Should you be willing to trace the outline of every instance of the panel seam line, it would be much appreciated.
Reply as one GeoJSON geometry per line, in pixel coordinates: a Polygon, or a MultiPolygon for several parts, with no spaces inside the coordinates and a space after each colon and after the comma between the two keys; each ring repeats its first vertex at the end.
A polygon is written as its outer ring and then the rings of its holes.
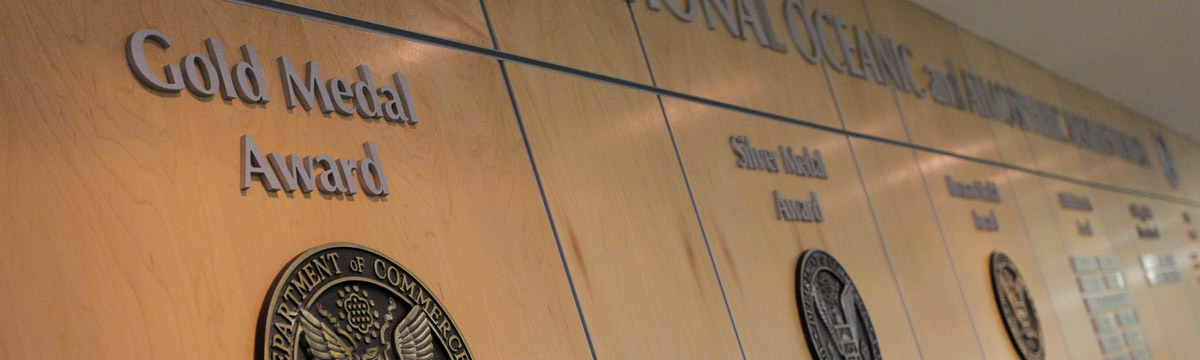
{"type": "MultiPolygon", "coordinates": [[[[534,156],[526,130],[518,107],[518,103],[506,67],[505,60],[497,59],[513,109],[525,148],[545,211],[567,281],[579,318],[590,353],[593,360],[598,360],[595,348],[574,282],[546,193],[534,156]]],[[[484,0],[479,0],[480,4],[494,47],[499,51],[499,43],[491,23],[484,0]]]]}
{"type": "MultiPolygon", "coordinates": [[[[702,218],[699,212],[697,203],[673,132],[661,95],[655,93],[664,122],[686,187],[693,211],[705,245],[730,323],[743,360],[748,359],[745,350],[726,292],[720,273],[715,260],[702,218]]],[[[638,41],[653,85],[657,87],[656,81],[640,31],[631,3],[626,2],[638,41]]]]}

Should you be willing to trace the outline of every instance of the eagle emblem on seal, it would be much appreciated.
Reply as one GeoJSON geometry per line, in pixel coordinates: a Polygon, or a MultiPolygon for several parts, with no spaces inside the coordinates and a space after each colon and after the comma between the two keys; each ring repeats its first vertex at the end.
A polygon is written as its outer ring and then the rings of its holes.
{"type": "Polygon", "coordinates": [[[446,309],[436,298],[429,288],[406,269],[382,254],[356,244],[334,243],[312,249],[295,258],[279,277],[269,297],[261,327],[260,360],[473,360],[472,355],[462,334],[446,309]]]}

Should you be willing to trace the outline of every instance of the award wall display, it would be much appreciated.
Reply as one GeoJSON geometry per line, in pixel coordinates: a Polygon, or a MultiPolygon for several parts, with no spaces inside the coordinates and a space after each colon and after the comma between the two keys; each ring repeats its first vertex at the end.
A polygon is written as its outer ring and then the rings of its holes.
{"type": "Polygon", "coordinates": [[[882,358],[875,331],[863,300],[849,275],[833,256],[823,250],[813,249],[805,252],[800,259],[796,272],[796,294],[805,330],[805,335],[814,359],[825,360],[855,359],[860,360],[878,360],[882,358]]]}
{"type": "Polygon", "coordinates": [[[347,360],[583,359],[926,359],[1192,359],[1200,350],[1200,225],[1200,143],[905,0],[635,0],[625,1],[413,0],[369,1],[303,0],[130,0],[117,2],[0,0],[0,60],[7,70],[0,80],[0,290],[0,351],[5,358],[347,360]]]}
{"type": "Polygon", "coordinates": [[[795,282],[796,254],[816,247],[839,255],[838,262],[856,276],[857,291],[865,298],[873,299],[868,303],[876,331],[893,335],[879,338],[880,346],[897,358],[921,358],[886,252],[876,228],[871,225],[871,205],[866,199],[846,137],[760,117],[664,97],[663,103],[706,237],[712,249],[713,262],[725,288],[728,301],[747,358],[803,358],[810,353],[802,340],[803,336],[793,286],[777,286],[795,282]]]}
{"type": "Polygon", "coordinates": [[[1084,297],[1085,307],[1091,316],[1092,327],[1096,334],[1100,350],[1110,358],[1129,355],[1133,359],[1148,360],[1150,351],[1146,346],[1146,338],[1131,295],[1127,289],[1119,260],[1113,256],[1071,256],[1070,261],[1073,269],[1078,276],[1078,286],[1084,297]]]}

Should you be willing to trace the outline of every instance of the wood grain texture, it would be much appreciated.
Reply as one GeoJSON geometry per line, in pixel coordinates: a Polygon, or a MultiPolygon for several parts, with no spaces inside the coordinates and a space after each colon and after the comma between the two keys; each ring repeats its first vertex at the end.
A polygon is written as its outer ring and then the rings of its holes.
{"type": "MultiPolygon", "coordinates": [[[[826,64],[829,82],[834,94],[846,130],[858,132],[904,142],[910,142],[908,131],[905,127],[905,122],[897,108],[896,96],[901,95],[894,91],[890,82],[887,86],[880,85],[872,78],[865,79],[844,73],[839,73],[826,64]]],[[[864,2],[857,1],[819,0],[806,2],[812,9],[822,9],[866,30],[873,30],[864,2]]],[[[825,25],[825,34],[832,47],[837,45],[836,35],[829,26],[825,25]]],[[[879,36],[890,36],[890,34],[875,33],[879,36]]]]}
{"type": "Polygon", "coordinates": [[[1075,359],[1092,359],[1103,358],[1092,323],[1070,261],[1070,256],[1095,256],[1112,254],[1111,250],[1103,240],[1106,236],[1104,225],[1093,211],[1088,211],[1063,208],[1058,199],[1058,193],[1068,193],[1094,201],[1096,192],[1088,188],[1009,170],[1008,175],[1014,193],[1013,198],[1019,207],[1024,225],[1044,280],[1051,304],[1039,304],[1040,307],[1053,306],[1067,347],[1058,352],[1065,352],[1075,359]],[[1080,234],[1078,223],[1089,223],[1093,232],[1091,236],[1080,234]]]}
{"type": "Polygon", "coordinates": [[[1161,162],[1154,148],[1152,126],[1133,126],[1140,116],[1128,111],[1122,106],[1074,83],[1059,78],[1058,85],[1064,109],[1083,116],[1094,122],[1111,128],[1120,132],[1140,139],[1150,158],[1150,164],[1138,164],[1122,158],[1107,155],[1091,150],[1083,149],[1085,162],[1092,164],[1097,160],[1103,159],[1102,166],[1096,166],[1105,172],[1105,183],[1123,187],[1145,191],[1162,192],[1167,191],[1168,185],[1161,169],[1161,162]]]}
{"type": "Polygon", "coordinates": [[[678,100],[664,99],[667,116],[672,126],[696,201],[748,358],[757,359],[809,359],[797,304],[795,284],[796,267],[802,251],[813,248],[824,249],[836,257],[851,275],[868,308],[884,356],[890,358],[915,359],[920,357],[892,271],[878,234],[845,137],[678,100]],[[827,179],[737,168],[737,156],[728,145],[732,135],[746,135],[754,147],[776,151],[778,146],[792,147],[796,153],[803,147],[820,152],[828,173],[827,179]],[[820,223],[790,222],[777,218],[773,191],[788,199],[810,200],[810,191],[817,194],[825,221],[820,223]]]}
{"type": "MultiPolygon", "coordinates": [[[[925,90],[930,90],[930,76],[925,72],[925,67],[961,77],[958,70],[968,65],[958,34],[959,29],[951,23],[905,0],[866,0],[865,4],[875,32],[912,47],[913,51],[909,66],[917,86],[925,90]],[[954,71],[946,67],[946,60],[954,64],[954,71]]],[[[938,103],[927,93],[922,99],[913,94],[897,92],[897,99],[912,143],[949,151],[958,154],[997,161],[999,154],[987,120],[972,113],[938,103]]]]}
{"type": "MultiPolygon", "coordinates": [[[[293,255],[334,240],[361,243],[395,258],[423,280],[448,308],[479,359],[590,359],[580,308],[599,359],[742,359],[809,358],[794,298],[794,265],[803,250],[821,247],[837,257],[853,276],[871,313],[885,358],[959,360],[1016,358],[992,298],[986,255],[1005,250],[1022,270],[1039,307],[1051,360],[1101,358],[1068,256],[1117,255],[1156,359],[1191,359],[1200,349],[1200,272],[1190,268],[1200,242],[1189,240],[1185,210],[1200,224],[1200,208],[1104,190],[858,138],[671,98],[618,86],[510,63],[506,64],[522,117],[518,119],[497,60],[223,1],[142,0],[113,2],[0,0],[0,61],[8,70],[0,80],[0,157],[6,173],[0,180],[0,300],[10,311],[0,321],[0,358],[250,359],[263,300],[274,278],[293,255]],[[204,53],[204,39],[219,38],[233,62],[242,43],[256,46],[272,101],[263,105],[152,91],[132,76],[123,51],[128,35],[145,27],[163,31],[174,40],[171,49],[147,48],[154,71],[190,53],[204,53]],[[269,193],[258,184],[238,192],[238,137],[251,134],[263,151],[361,159],[363,141],[376,142],[393,193],[387,198],[269,193]],[[276,57],[288,56],[297,67],[316,60],[326,78],[356,79],[355,65],[370,65],[377,83],[393,72],[406,73],[421,121],[416,127],[286,107],[276,57]],[[831,176],[825,180],[737,169],[727,138],[747,134],[758,147],[803,146],[821,150],[831,176]],[[772,211],[772,190],[799,200],[816,191],[827,219],[820,224],[780,222],[772,211]],[[1151,288],[1138,259],[1147,253],[1171,253],[1180,262],[1184,282],[1151,288]],[[1000,204],[948,198],[942,175],[962,180],[987,179],[1001,186],[1000,204]],[[1158,240],[1138,239],[1130,203],[1150,205],[1162,235],[1158,240]],[[977,233],[969,215],[971,210],[996,210],[1001,231],[977,233]],[[1060,191],[1091,198],[1095,211],[1062,210],[1055,197],[1060,191]],[[1076,221],[1090,220],[1094,235],[1079,236],[1076,221]]],[[[628,80],[681,92],[809,122],[1139,191],[1200,201],[1200,145],[902,0],[805,1],[810,11],[817,8],[911,46],[917,83],[928,88],[922,66],[943,69],[945,61],[1144,140],[1153,162],[1147,167],[1009,126],[807,62],[796,52],[782,18],[783,0],[764,0],[775,34],[790,50],[783,54],[760,46],[754,34],[732,37],[717,18],[711,30],[701,15],[689,24],[644,2],[485,0],[502,51],[628,80]],[[1181,178],[1178,190],[1169,187],[1151,138],[1156,131],[1166,138],[1181,178]],[[634,25],[640,27],[649,61],[644,57],[634,25]]],[[[474,45],[493,47],[479,0],[334,1],[291,0],[300,5],[474,45]]]]}
{"type": "Polygon", "coordinates": [[[645,84],[651,84],[650,72],[646,65],[634,23],[630,16],[628,5],[621,1],[536,1],[514,0],[485,0],[487,9],[501,50],[587,71],[645,84]]]}
{"type": "MultiPolygon", "coordinates": [[[[998,158],[1001,162],[1032,169],[1036,168],[1036,162],[1027,137],[1032,136],[1041,137],[1041,135],[1015,125],[1007,123],[1004,119],[987,119],[988,126],[991,130],[998,153],[998,158]]],[[[997,46],[991,42],[965,31],[958,32],[965,56],[964,68],[985,79],[1000,84],[1005,84],[1005,70],[1001,62],[997,46]]]]}
{"type": "MultiPolygon", "coordinates": [[[[1084,163],[1084,150],[1070,143],[1049,138],[1033,133],[1026,132],[1025,136],[1033,163],[1033,169],[1059,174],[1082,180],[1099,180],[1103,173],[1092,174],[1097,169],[1084,163]]],[[[1036,64],[1018,56],[1007,49],[997,48],[999,62],[1004,74],[1004,80],[1011,89],[1031,96],[1061,109],[1062,101],[1059,97],[1056,77],[1036,64]]],[[[1096,160],[1096,155],[1089,155],[1087,159],[1096,160]]]]}
{"type": "Polygon", "coordinates": [[[1162,324],[1164,338],[1177,358],[1184,358],[1200,352],[1200,343],[1190,340],[1200,336],[1200,289],[1193,264],[1192,253],[1198,249],[1197,243],[1188,239],[1187,229],[1195,229],[1195,217],[1190,224],[1183,220],[1184,211],[1194,214],[1195,210],[1178,205],[1156,201],[1151,203],[1158,211],[1155,215],[1161,230],[1161,239],[1153,241],[1136,241],[1121,253],[1134,252],[1140,254],[1158,253],[1171,255],[1178,263],[1177,267],[1183,276],[1183,280],[1177,283],[1149,288],[1150,300],[1162,324]]]}
{"type": "Polygon", "coordinates": [[[32,175],[7,180],[0,236],[6,249],[0,257],[0,300],[15,310],[0,319],[0,327],[22,331],[4,333],[0,345],[11,358],[230,358],[251,358],[261,305],[273,280],[292,257],[315,245],[346,240],[372,247],[398,260],[426,283],[454,317],[478,358],[588,358],[588,348],[496,61],[225,2],[142,1],[98,4],[6,1],[0,32],[7,50],[2,56],[6,64],[20,69],[2,80],[6,171],[32,175]],[[264,105],[196,98],[187,93],[166,95],[144,88],[130,73],[123,50],[128,35],[142,28],[156,28],[172,37],[174,46],[164,51],[148,51],[151,65],[176,61],[189,52],[202,52],[204,38],[219,37],[229,49],[248,43],[256,46],[273,101],[264,105]],[[325,76],[353,77],[356,65],[370,65],[378,78],[397,70],[407,74],[421,122],[411,127],[285,108],[275,57],[282,55],[297,61],[317,60],[325,76]],[[264,151],[362,158],[362,142],[375,141],[393,193],[385,199],[265,192],[257,181],[249,190],[238,192],[238,138],[250,133],[264,151]]]}
{"type": "Polygon", "coordinates": [[[996,304],[990,268],[990,256],[995,251],[1002,251],[1010,257],[1021,273],[1037,308],[1048,358],[1072,358],[1067,351],[1056,312],[1050,300],[1044,275],[1028,239],[1017,203],[1013,198],[1013,192],[1004,169],[964,161],[942,155],[918,152],[919,163],[937,216],[937,221],[944,234],[947,249],[950,253],[979,338],[988,359],[1019,358],[996,304]],[[952,197],[947,189],[946,176],[951,176],[955,181],[970,183],[974,181],[992,182],[997,186],[1000,198],[998,203],[972,199],[952,197]],[[978,231],[973,217],[977,214],[988,214],[993,212],[1000,225],[997,231],[978,231]]]}
{"type": "Polygon", "coordinates": [[[485,47],[491,47],[492,43],[482,8],[478,0],[356,1],[318,0],[286,0],[285,2],[389,26],[485,47]]]}
{"type": "Polygon", "coordinates": [[[1128,188],[1161,194],[1172,194],[1173,190],[1167,179],[1162,156],[1159,152],[1154,139],[1156,134],[1166,136],[1151,120],[1122,106],[1115,112],[1121,121],[1116,124],[1115,128],[1141,140],[1148,154],[1150,162],[1146,164],[1137,164],[1127,161],[1117,161],[1113,162],[1114,181],[1116,185],[1128,188]]]}
{"type": "Polygon", "coordinates": [[[1140,258],[1142,254],[1179,251],[1167,248],[1168,239],[1150,240],[1139,239],[1136,230],[1137,220],[1130,215],[1129,204],[1149,206],[1156,216],[1148,222],[1162,231],[1167,223],[1168,209],[1162,204],[1151,200],[1110,192],[1099,192],[1094,202],[1099,216],[1106,225],[1108,244],[1121,263],[1123,276],[1134,300],[1141,327],[1145,331],[1149,347],[1156,358],[1184,359],[1191,356],[1188,350],[1192,345],[1176,343],[1180,336],[1193,336],[1196,321],[1193,309],[1167,306],[1179,299],[1158,299],[1159,296],[1180,296],[1181,288],[1189,287],[1189,284],[1176,284],[1155,288],[1149,286],[1140,258]]]}
{"type": "Polygon", "coordinates": [[[975,332],[968,306],[959,285],[954,265],[941,233],[912,150],[853,138],[851,142],[889,256],[893,259],[894,271],[918,341],[926,359],[975,359],[984,356],[975,332]]]}
{"type": "Polygon", "coordinates": [[[742,357],[704,239],[685,184],[658,101],[653,95],[556,73],[519,66],[508,67],[514,93],[545,192],[599,359],[653,358],[698,358],[731,359],[742,357]]]}
{"type": "MultiPolygon", "coordinates": [[[[1062,111],[1068,111],[1085,117],[1101,124],[1111,124],[1110,117],[1114,116],[1113,112],[1117,107],[1091,92],[1059,77],[1054,77],[1055,82],[1061,102],[1060,106],[1062,111]]],[[[1118,162],[1123,162],[1128,160],[1110,156],[1072,144],[1065,141],[1064,145],[1077,147],[1084,166],[1085,177],[1092,181],[1107,184],[1116,184],[1115,178],[1117,173],[1112,167],[1118,162]]]]}

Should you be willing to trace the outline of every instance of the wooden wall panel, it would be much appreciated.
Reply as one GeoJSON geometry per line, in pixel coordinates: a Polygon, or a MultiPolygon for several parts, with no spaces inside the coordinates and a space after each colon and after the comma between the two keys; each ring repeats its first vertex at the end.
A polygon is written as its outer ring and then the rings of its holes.
{"type": "Polygon", "coordinates": [[[960,160],[949,156],[918,152],[919,163],[937,216],[937,222],[943,231],[947,249],[950,253],[979,338],[988,358],[1003,359],[1019,357],[1012,343],[995,302],[990,266],[990,256],[995,251],[1004,251],[1017,266],[1025,280],[1038,311],[1048,358],[1070,358],[1055,310],[1050,301],[1043,272],[1027,237],[1022,218],[1004,169],[960,160]],[[1000,202],[950,197],[946,177],[952,177],[954,181],[969,183],[976,181],[995,183],[999,192],[1000,202]],[[993,213],[999,225],[995,231],[978,231],[975,217],[993,213]]]}
{"type": "Polygon", "coordinates": [[[893,261],[894,270],[903,300],[907,307],[916,337],[925,359],[975,359],[984,357],[955,269],[941,233],[912,150],[869,141],[852,139],[851,145],[857,159],[865,186],[888,254],[893,261]]]}
{"type": "MultiPolygon", "coordinates": [[[[1009,124],[1003,119],[987,119],[988,126],[991,130],[998,153],[998,158],[1001,162],[1031,169],[1036,168],[1036,164],[1026,136],[1041,136],[1028,130],[1009,124]]],[[[985,79],[999,83],[1004,83],[1005,74],[996,45],[984,39],[965,31],[958,31],[965,56],[966,63],[961,65],[967,70],[985,79]]]]}
{"type": "Polygon", "coordinates": [[[633,14],[640,28],[649,63],[659,87],[832,127],[841,127],[821,66],[811,64],[798,54],[790,40],[782,10],[784,0],[767,0],[763,3],[771,17],[772,29],[777,41],[784,43],[790,50],[786,53],[777,52],[760,45],[752,28],[747,25],[745,38],[732,36],[715,10],[708,10],[716,27],[710,30],[706,25],[703,12],[697,11],[699,15],[690,23],[679,20],[666,8],[656,11],[649,8],[647,1],[633,2],[633,14]]]}
{"type": "Polygon", "coordinates": [[[1172,188],[1166,175],[1163,160],[1155,142],[1156,133],[1166,136],[1157,125],[1147,118],[1124,107],[1121,107],[1119,113],[1124,121],[1118,129],[1141,140],[1148,154],[1150,162],[1143,165],[1125,161],[1115,162],[1112,170],[1116,173],[1114,179],[1119,186],[1160,194],[1177,195],[1172,188]]]}
{"type": "Polygon", "coordinates": [[[336,241],[357,242],[389,254],[425,281],[453,315],[478,358],[588,358],[587,344],[496,61],[225,2],[144,1],[112,3],[6,2],[0,32],[9,51],[0,56],[7,65],[22,69],[0,79],[6,121],[0,122],[7,172],[32,175],[6,181],[0,228],[5,250],[0,261],[0,299],[12,310],[0,322],[7,330],[0,343],[9,358],[251,358],[261,305],[275,277],[292,257],[313,246],[336,241]],[[162,52],[147,48],[151,65],[175,61],[190,52],[203,52],[206,37],[219,37],[229,50],[246,43],[256,45],[272,101],[264,105],[199,99],[187,93],[166,95],[144,88],[129,71],[123,49],[128,35],[142,28],[155,28],[172,37],[174,46],[162,52]],[[286,108],[275,58],[283,54],[297,61],[317,60],[325,76],[353,77],[357,64],[370,65],[378,81],[395,70],[406,73],[421,122],[412,127],[286,108]],[[363,141],[376,142],[392,192],[387,198],[267,193],[258,182],[244,192],[238,191],[240,135],[251,134],[263,151],[361,158],[363,141]]]}
{"type": "MultiPolygon", "coordinates": [[[[1097,168],[1084,163],[1084,150],[1067,142],[1051,139],[1028,131],[1025,135],[1034,163],[1033,169],[1059,174],[1082,180],[1093,180],[1091,172],[1097,168]]],[[[1011,89],[1018,91],[1060,108],[1062,103],[1058,93],[1057,82],[1055,76],[1037,65],[1016,55],[1007,49],[998,48],[997,51],[1004,74],[1004,80],[1011,89]]],[[[1095,155],[1088,158],[1095,159],[1095,155]]]]}
{"type": "Polygon", "coordinates": [[[514,92],[555,223],[598,357],[606,359],[645,358],[739,358],[740,352],[707,247],[690,200],[659,103],[654,95],[522,66],[510,66],[509,71],[514,92]]]}
{"type": "MultiPolygon", "coordinates": [[[[910,141],[907,130],[896,105],[896,96],[891,83],[885,86],[878,84],[874,78],[860,78],[850,74],[838,72],[829,65],[825,65],[830,85],[833,90],[842,117],[844,128],[847,130],[904,142],[910,141]]],[[[866,31],[871,30],[871,22],[864,3],[856,1],[818,0],[804,2],[811,7],[810,11],[824,10],[866,31]]],[[[835,33],[830,25],[825,24],[824,33],[831,46],[838,46],[836,51],[840,51],[835,33]]],[[[875,34],[879,36],[889,36],[889,34],[875,34]]],[[[839,54],[837,58],[844,61],[839,54]]],[[[852,31],[848,29],[847,36],[852,31]]]]}
{"type": "Polygon", "coordinates": [[[1092,324],[1092,318],[1085,306],[1084,298],[1070,260],[1070,256],[1098,256],[1111,255],[1112,251],[1106,242],[1103,224],[1093,211],[1063,208],[1058,197],[1060,193],[1067,193],[1094,201],[1094,191],[1088,188],[1068,183],[1039,177],[1018,171],[1009,170],[1008,174],[1014,193],[1013,197],[1019,206],[1029,240],[1037,257],[1052,305],[1067,345],[1066,351],[1075,359],[1099,359],[1104,357],[1092,324]],[[1081,234],[1078,224],[1088,224],[1092,231],[1091,235],[1081,234]]]}
{"type": "MultiPolygon", "coordinates": [[[[1099,201],[1109,193],[1100,190],[1066,182],[1049,179],[1043,179],[1045,189],[1054,209],[1053,214],[1068,256],[1098,256],[1113,255],[1114,251],[1110,239],[1109,226],[1105,219],[1099,212],[1099,201]],[[1093,205],[1093,211],[1086,211],[1063,208],[1058,198],[1060,193],[1067,193],[1088,199],[1093,205]],[[1079,233],[1078,223],[1090,223],[1093,233],[1090,237],[1079,233]]],[[[1069,290],[1078,292],[1078,286],[1069,290]]]]}
{"type": "MultiPolygon", "coordinates": [[[[905,0],[866,0],[865,4],[875,32],[892,38],[898,43],[908,44],[913,50],[909,66],[917,85],[926,92],[930,89],[930,76],[922,69],[926,66],[948,74],[957,74],[967,63],[958,34],[959,29],[951,23],[905,0]],[[953,70],[946,67],[946,60],[954,64],[953,70]]],[[[949,151],[958,154],[997,161],[999,156],[990,127],[986,120],[969,112],[935,102],[928,93],[922,98],[906,93],[897,93],[898,102],[910,136],[913,143],[949,151]]]]}
{"type": "Polygon", "coordinates": [[[778,121],[760,118],[678,100],[664,99],[667,116],[670,121],[709,242],[748,358],[755,359],[808,358],[795,292],[795,272],[800,255],[805,249],[822,248],[837,257],[853,278],[868,307],[883,354],[888,358],[915,359],[920,357],[888,259],[876,230],[845,136],[823,132],[778,121]],[[827,179],[738,168],[738,155],[730,148],[730,138],[737,135],[746,136],[754,147],[776,151],[779,146],[790,147],[798,154],[803,147],[820,152],[828,173],[827,179]],[[777,217],[774,191],[784,198],[810,201],[810,191],[817,195],[824,222],[791,222],[777,217]]]}
{"type": "MultiPolygon", "coordinates": [[[[1196,217],[1200,212],[1200,207],[1186,206],[1177,206],[1181,213],[1186,214],[1190,221],[1184,221],[1177,229],[1183,234],[1175,236],[1182,236],[1184,244],[1173,249],[1178,255],[1179,267],[1183,275],[1183,282],[1189,283],[1200,291],[1200,222],[1196,217]]],[[[1200,295],[1194,295],[1186,297],[1191,301],[1191,306],[1197,313],[1197,317],[1200,317],[1200,295]]]]}
{"type": "MultiPolygon", "coordinates": [[[[809,358],[796,306],[793,269],[804,249],[824,248],[844,263],[864,296],[887,359],[1016,359],[995,305],[986,264],[992,250],[1006,251],[1021,268],[1039,307],[1050,360],[1103,358],[1069,256],[1117,255],[1155,359],[1191,359],[1200,347],[1200,243],[1188,234],[1199,227],[1200,145],[903,0],[805,0],[808,11],[823,10],[853,25],[912,47],[911,69],[920,87],[930,88],[923,66],[958,75],[964,69],[1143,140],[1152,162],[1146,167],[956,109],[804,60],[789,37],[782,0],[764,0],[762,16],[787,53],[764,48],[748,23],[732,36],[710,5],[689,23],[647,1],[544,2],[503,0],[353,2],[294,0],[290,3],[490,49],[489,19],[502,51],[824,126],[898,141],[892,144],[756,116],[508,62],[509,88],[499,62],[463,49],[427,45],[231,2],[143,0],[116,2],[0,0],[0,60],[10,71],[0,78],[0,151],[7,175],[0,180],[0,301],[9,305],[9,316],[0,317],[0,358],[250,358],[262,301],[274,277],[293,256],[313,246],[341,240],[364,244],[396,259],[425,281],[453,315],[478,359],[589,359],[634,358],[740,359],[809,358]],[[204,49],[204,38],[219,38],[233,63],[241,44],[255,45],[272,101],[257,105],[154,91],[136,81],[124,57],[125,40],[144,27],[163,31],[174,40],[170,49],[146,51],[153,69],[204,49]],[[393,193],[386,198],[267,192],[258,184],[238,192],[238,137],[251,134],[264,152],[361,158],[363,141],[376,142],[393,193]],[[356,80],[355,65],[370,65],[378,85],[393,72],[406,73],[421,122],[413,127],[286,107],[277,61],[318,62],[324,76],[356,80]],[[793,146],[821,150],[830,178],[822,179],[738,169],[728,142],[731,135],[746,135],[759,147],[793,146]],[[818,224],[781,221],[773,212],[773,191],[798,200],[816,192],[826,219],[818,224]],[[998,183],[1000,204],[948,197],[943,176],[998,183]],[[1183,280],[1151,287],[1139,257],[1163,253],[1174,256],[1183,280]],[[907,143],[1062,175],[1077,183],[911,149],[907,143]],[[1168,186],[1152,135],[1165,136],[1181,179],[1178,190],[1168,186]],[[1158,239],[1139,239],[1129,204],[1151,206],[1158,239]],[[974,228],[970,210],[996,211],[1000,231],[983,233],[974,228]],[[1056,196],[1064,191],[1091,199],[1095,211],[1063,210],[1056,196]],[[1076,222],[1091,221],[1092,236],[1080,235],[1076,222]],[[1104,189],[1082,185],[1087,181],[1116,186],[1104,189]]],[[[841,56],[831,24],[821,24],[826,36],[841,56]]]]}
{"type": "Polygon", "coordinates": [[[1169,186],[1163,173],[1160,160],[1153,143],[1153,126],[1143,122],[1142,117],[1109,99],[1071,82],[1059,79],[1059,88],[1066,93],[1064,107],[1068,110],[1086,117],[1095,122],[1109,127],[1127,135],[1133,136],[1142,141],[1150,160],[1149,164],[1140,164],[1118,157],[1105,155],[1091,150],[1086,151],[1108,159],[1105,163],[1109,177],[1109,183],[1126,188],[1161,193],[1169,192],[1169,186]]]}
{"type": "Polygon", "coordinates": [[[385,25],[480,46],[491,47],[492,43],[482,8],[478,0],[440,0],[364,1],[310,0],[288,0],[284,2],[385,25]]]}
{"type": "MultiPolygon", "coordinates": [[[[1182,280],[1178,283],[1152,288],[1159,313],[1165,318],[1169,315],[1174,315],[1164,321],[1164,326],[1169,329],[1180,328],[1184,330],[1167,333],[1173,343],[1200,334],[1200,286],[1196,279],[1195,259],[1191,257],[1193,252],[1200,249],[1200,241],[1190,239],[1188,232],[1197,229],[1196,209],[1186,206],[1158,201],[1156,207],[1161,209],[1155,216],[1160,225],[1161,237],[1158,241],[1139,242],[1138,252],[1147,253],[1171,254],[1178,264],[1177,268],[1182,273],[1182,280]]],[[[1189,341],[1180,349],[1187,354],[1200,353],[1200,345],[1189,341]]]]}
{"type": "Polygon", "coordinates": [[[651,79],[627,3],[619,1],[538,1],[516,0],[486,0],[486,7],[501,50],[583,70],[650,85],[651,79]]]}
{"type": "MultiPolygon", "coordinates": [[[[1165,208],[1158,202],[1117,193],[1103,191],[1097,193],[1096,207],[1098,215],[1105,224],[1108,236],[1106,239],[1121,262],[1123,275],[1134,300],[1137,312],[1148,340],[1148,344],[1155,357],[1176,359],[1189,358],[1189,354],[1181,351],[1181,345],[1172,342],[1171,335],[1191,330],[1174,324],[1170,317],[1195,318],[1189,312],[1173,311],[1169,314],[1160,313],[1156,297],[1164,291],[1151,289],[1140,261],[1140,254],[1157,252],[1160,247],[1159,240],[1140,240],[1136,232],[1137,220],[1130,215],[1130,204],[1148,205],[1157,215],[1149,221],[1151,225],[1162,229],[1165,208]]],[[[1179,285],[1167,285],[1175,288],[1179,285]]]]}
{"type": "MultiPolygon", "coordinates": [[[[1075,84],[1056,76],[1055,80],[1061,102],[1061,110],[1075,113],[1097,122],[1111,126],[1113,114],[1117,108],[1097,95],[1075,84]]],[[[1099,152],[1079,147],[1081,156],[1087,170],[1089,180],[1105,184],[1117,184],[1116,173],[1112,167],[1118,162],[1127,162],[1127,160],[1103,154],[1099,152]]],[[[1078,146],[1068,143],[1069,146],[1078,146]]]]}

